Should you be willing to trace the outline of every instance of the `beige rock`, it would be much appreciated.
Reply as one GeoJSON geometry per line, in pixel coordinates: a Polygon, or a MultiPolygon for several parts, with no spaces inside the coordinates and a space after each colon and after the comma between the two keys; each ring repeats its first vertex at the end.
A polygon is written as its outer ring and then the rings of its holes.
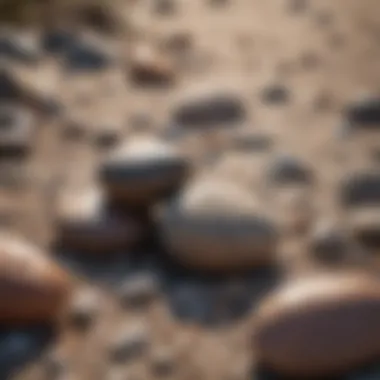
{"type": "Polygon", "coordinates": [[[380,353],[380,327],[378,322],[380,317],[380,282],[366,273],[341,272],[322,274],[309,278],[299,279],[281,288],[262,303],[258,310],[256,328],[253,341],[256,356],[258,361],[284,375],[308,377],[334,375],[364,364],[379,357],[380,353]]]}
{"type": "Polygon", "coordinates": [[[22,239],[7,233],[1,233],[0,240],[0,322],[6,324],[26,324],[51,321],[62,311],[70,288],[69,276],[62,270],[42,252],[37,248],[22,239]]]}
{"type": "Polygon", "coordinates": [[[178,188],[185,181],[189,168],[188,161],[172,146],[156,140],[141,137],[132,140],[123,145],[109,156],[102,165],[100,169],[100,177],[106,189],[109,198],[117,203],[132,207],[150,205],[178,188]]]}
{"type": "Polygon", "coordinates": [[[174,200],[165,207],[160,216],[160,223],[163,239],[172,255],[180,262],[193,268],[218,271],[224,271],[247,268],[273,262],[276,245],[276,229],[271,220],[260,209],[258,203],[248,190],[229,181],[215,178],[198,179],[186,189],[174,200]]]}

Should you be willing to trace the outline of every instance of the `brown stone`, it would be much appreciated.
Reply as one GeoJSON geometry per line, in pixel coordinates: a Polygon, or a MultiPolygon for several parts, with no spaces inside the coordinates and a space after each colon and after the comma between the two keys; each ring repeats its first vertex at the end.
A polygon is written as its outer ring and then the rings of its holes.
{"type": "Polygon", "coordinates": [[[1,233],[0,240],[0,306],[0,322],[6,324],[26,324],[44,322],[48,322],[54,319],[62,310],[70,288],[69,279],[65,272],[62,270],[42,252],[36,247],[17,237],[5,233],[1,233]]]}
{"type": "Polygon", "coordinates": [[[374,278],[364,273],[341,272],[324,274],[314,277],[297,280],[281,288],[262,303],[258,310],[256,328],[253,341],[255,354],[259,362],[281,374],[296,377],[330,376],[350,370],[380,357],[380,326],[378,322],[380,317],[380,283],[374,278]]]}

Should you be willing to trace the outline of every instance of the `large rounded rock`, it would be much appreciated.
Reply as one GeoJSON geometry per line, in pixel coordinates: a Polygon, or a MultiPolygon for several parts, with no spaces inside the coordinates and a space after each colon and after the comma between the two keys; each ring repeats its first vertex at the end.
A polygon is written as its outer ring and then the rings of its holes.
{"type": "Polygon", "coordinates": [[[121,217],[110,210],[106,208],[103,197],[98,188],[87,188],[63,194],[59,201],[57,221],[58,233],[58,242],[62,248],[72,250],[83,253],[110,253],[119,251],[128,248],[139,240],[142,230],[138,222],[125,216],[121,217]]]}
{"type": "Polygon", "coordinates": [[[171,201],[162,211],[160,218],[162,237],[171,255],[184,265],[194,268],[204,270],[225,271],[252,267],[267,264],[273,262],[276,245],[276,230],[271,221],[259,208],[256,200],[249,191],[226,180],[208,179],[197,181],[191,185],[177,198],[171,201]]]}
{"type": "Polygon", "coordinates": [[[33,323],[48,322],[55,318],[61,311],[65,303],[70,286],[68,277],[63,270],[62,270],[42,252],[36,247],[14,236],[4,233],[0,233],[0,322],[12,324],[28,324],[33,323]]]}
{"type": "Polygon", "coordinates": [[[140,206],[147,206],[178,189],[186,178],[189,168],[188,161],[175,149],[171,146],[159,141],[145,138],[140,138],[132,140],[119,148],[103,163],[100,169],[100,177],[107,191],[109,198],[116,203],[131,207],[140,206]]]}
{"type": "Polygon", "coordinates": [[[380,317],[380,285],[377,279],[363,273],[342,273],[327,274],[296,281],[285,286],[269,297],[258,310],[256,330],[254,341],[255,353],[259,362],[281,374],[297,377],[329,376],[344,372],[380,357],[380,326],[378,322],[380,317]]]}

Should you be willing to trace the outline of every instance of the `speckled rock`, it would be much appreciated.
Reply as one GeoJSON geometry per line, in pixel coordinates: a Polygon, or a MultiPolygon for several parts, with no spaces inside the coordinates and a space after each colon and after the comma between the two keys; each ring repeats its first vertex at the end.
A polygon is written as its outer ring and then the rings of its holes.
{"type": "Polygon", "coordinates": [[[163,239],[171,255],[177,260],[184,265],[202,270],[227,271],[264,265],[273,262],[276,248],[276,228],[270,218],[258,207],[258,203],[248,190],[226,180],[210,179],[199,179],[193,183],[163,209],[160,215],[160,227],[163,239]]]}
{"type": "Polygon", "coordinates": [[[0,261],[0,297],[1,301],[0,312],[0,322],[12,324],[30,324],[36,322],[44,322],[51,321],[61,312],[66,300],[70,287],[70,281],[66,273],[47,257],[46,253],[42,252],[36,247],[20,238],[10,234],[3,232],[0,237],[0,248],[1,252],[0,261]]]}
{"type": "Polygon", "coordinates": [[[0,154],[15,155],[25,155],[30,151],[33,140],[34,124],[33,115],[26,109],[15,104],[8,103],[8,104],[0,104],[0,154]]]}
{"type": "Polygon", "coordinates": [[[183,94],[182,98],[178,102],[173,111],[173,122],[184,127],[200,128],[209,127],[219,127],[225,125],[240,124],[246,120],[247,116],[247,111],[243,102],[239,95],[231,89],[225,88],[204,87],[202,88],[191,90],[187,93],[183,94]]]}
{"type": "Polygon", "coordinates": [[[103,163],[100,168],[100,178],[107,192],[109,198],[116,203],[133,207],[150,205],[176,190],[183,183],[187,176],[189,169],[189,162],[172,146],[156,140],[144,138],[137,138],[127,142],[111,154],[103,163]]]}
{"type": "Polygon", "coordinates": [[[59,200],[57,215],[57,229],[58,231],[57,242],[62,248],[76,251],[80,253],[103,254],[117,252],[124,249],[129,248],[140,239],[142,231],[140,224],[132,218],[117,215],[106,207],[103,195],[97,187],[90,187],[88,188],[76,189],[63,194],[59,200]]]}
{"type": "Polygon", "coordinates": [[[380,283],[374,278],[364,273],[340,272],[299,279],[282,287],[261,304],[257,313],[256,328],[253,341],[255,354],[259,362],[281,374],[297,377],[328,376],[344,372],[376,359],[380,356],[380,345],[379,341],[380,331],[378,320],[380,316],[380,283]]]}

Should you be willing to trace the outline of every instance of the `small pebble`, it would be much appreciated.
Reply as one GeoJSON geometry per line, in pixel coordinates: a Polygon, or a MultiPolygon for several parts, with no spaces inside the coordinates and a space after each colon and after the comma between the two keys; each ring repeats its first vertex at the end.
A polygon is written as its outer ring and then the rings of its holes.
{"type": "Polygon", "coordinates": [[[346,207],[370,206],[379,205],[380,203],[380,173],[377,171],[362,171],[360,172],[352,173],[345,176],[341,182],[341,195],[340,195],[342,204],[346,207]]]}
{"type": "Polygon", "coordinates": [[[262,90],[261,95],[262,102],[266,104],[273,105],[282,105],[288,103],[290,99],[290,92],[288,88],[284,85],[280,84],[274,84],[266,87],[262,90]]]}
{"type": "Polygon", "coordinates": [[[175,356],[171,349],[165,347],[161,347],[155,350],[152,355],[151,360],[151,368],[153,376],[162,377],[166,377],[172,375],[175,370],[176,365],[175,360],[175,356]]]}
{"type": "Polygon", "coordinates": [[[144,324],[128,324],[127,327],[117,332],[115,336],[110,344],[109,349],[109,355],[111,360],[115,362],[128,362],[139,358],[143,356],[147,353],[150,342],[149,334],[147,328],[144,324]]]}
{"type": "Polygon", "coordinates": [[[178,104],[175,108],[173,114],[173,123],[185,127],[219,127],[225,125],[241,124],[247,119],[247,111],[241,98],[237,94],[220,89],[209,89],[196,92],[193,94],[185,94],[178,104]]]}
{"type": "Polygon", "coordinates": [[[83,38],[81,39],[77,39],[67,47],[68,49],[64,57],[64,64],[66,69],[72,72],[80,73],[85,72],[90,72],[103,70],[108,68],[114,63],[114,57],[110,53],[106,47],[106,44],[92,38],[83,38]]]}
{"type": "Polygon", "coordinates": [[[34,127],[34,118],[30,111],[22,107],[15,104],[0,104],[0,155],[23,156],[29,153],[32,147],[34,127]]]}
{"type": "Polygon", "coordinates": [[[334,264],[341,263],[344,259],[348,252],[348,240],[344,233],[336,226],[330,223],[324,223],[318,224],[312,233],[310,240],[311,249],[316,258],[322,262],[334,264]]]}
{"type": "Polygon", "coordinates": [[[133,56],[129,64],[128,73],[129,71],[129,77],[132,83],[139,86],[170,86],[174,84],[176,80],[176,74],[174,68],[169,59],[168,59],[162,55],[160,55],[151,48],[147,46],[139,46],[135,51],[133,56]]]}
{"type": "Polygon", "coordinates": [[[158,15],[163,16],[167,16],[175,14],[178,8],[177,3],[176,5],[176,0],[155,0],[151,3],[155,4],[153,6],[153,11],[158,15]]]}
{"type": "Polygon", "coordinates": [[[119,294],[120,300],[122,304],[128,307],[139,308],[149,305],[157,296],[160,290],[160,284],[156,276],[150,273],[134,275],[126,280],[121,286],[119,290],[119,294]]]}
{"type": "Polygon", "coordinates": [[[357,128],[372,128],[376,129],[379,128],[380,122],[380,97],[376,96],[362,96],[347,106],[344,113],[347,121],[357,128]]]}
{"type": "Polygon", "coordinates": [[[58,53],[66,53],[75,42],[77,37],[71,30],[67,29],[53,29],[45,32],[43,35],[42,45],[46,52],[53,54],[58,53]]]}
{"type": "Polygon", "coordinates": [[[308,10],[309,9],[310,1],[308,0],[288,0],[287,3],[287,8],[289,12],[294,13],[302,13],[308,10]]]}
{"type": "Polygon", "coordinates": [[[69,323],[75,328],[80,330],[84,330],[90,327],[94,322],[98,316],[100,311],[101,304],[100,303],[98,294],[94,290],[90,289],[79,289],[73,296],[71,302],[68,318],[69,323]]]}
{"type": "Polygon", "coordinates": [[[303,185],[307,184],[311,184],[313,180],[313,174],[310,168],[304,163],[297,158],[292,156],[283,154],[275,157],[272,161],[269,166],[268,175],[270,182],[280,185],[295,184],[299,184],[303,185]]]}

